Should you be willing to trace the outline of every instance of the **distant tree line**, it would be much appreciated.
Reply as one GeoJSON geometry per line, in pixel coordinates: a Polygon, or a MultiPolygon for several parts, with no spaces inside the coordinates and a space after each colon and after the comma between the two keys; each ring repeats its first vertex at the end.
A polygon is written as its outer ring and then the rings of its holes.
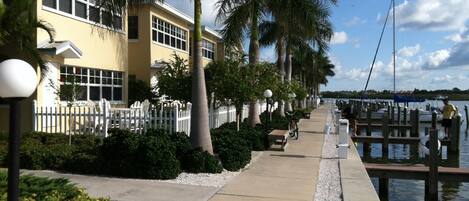
{"type": "MultiPolygon", "coordinates": [[[[417,89],[406,91],[400,91],[396,94],[401,95],[411,96],[413,97],[429,99],[435,99],[442,96],[444,97],[448,97],[452,100],[469,100],[469,89],[464,90],[457,88],[451,89],[445,89],[433,90],[417,89]]],[[[345,98],[358,99],[362,97],[362,94],[365,98],[372,99],[392,99],[394,94],[393,91],[389,90],[378,91],[376,90],[368,90],[364,95],[362,91],[329,91],[321,92],[322,97],[327,98],[345,98]]]]}

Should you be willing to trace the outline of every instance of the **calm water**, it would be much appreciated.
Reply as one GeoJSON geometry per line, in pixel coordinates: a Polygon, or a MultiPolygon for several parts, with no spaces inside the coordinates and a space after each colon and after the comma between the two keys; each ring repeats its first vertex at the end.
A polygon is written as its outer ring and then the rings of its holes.
{"type": "MultiPolygon", "coordinates": [[[[389,179],[389,200],[398,201],[419,201],[424,199],[424,181],[411,180],[389,179]]],[[[468,132],[466,128],[467,122],[464,112],[464,105],[469,105],[469,101],[451,101],[451,103],[458,107],[464,121],[461,126],[460,141],[460,152],[459,156],[455,155],[447,158],[446,153],[446,147],[443,147],[443,160],[441,164],[443,166],[469,168],[469,141],[468,132]]],[[[424,158],[422,153],[420,153],[418,145],[397,145],[389,144],[389,162],[394,163],[424,163],[424,158]]],[[[451,201],[458,201],[469,200],[469,183],[445,182],[439,182],[439,192],[440,200],[451,201]]],[[[363,158],[362,147],[360,143],[357,147],[365,163],[366,162],[375,162],[381,158],[381,144],[372,144],[371,148],[371,152],[369,156],[363,158]]],[[[424,108],[425,103],[429,103],[438,107],[443,107],[441,101],[431,101],[420,104],[412,104],[408,107],[417,107],[424,108]]],[[[378,190],[378,178],[371,178],[376,190],[378,190]]],[[[427,124],[423,124],[422,127],[431,127],[427,124]]],[[[372,135],[382,135],[379,133],[372,133],[372,135]]],[[[423,128],[421,128],[421,135],[423,135],[423,128]]],[[[443,131],[440,127],[440,136],[443,131]]]]}

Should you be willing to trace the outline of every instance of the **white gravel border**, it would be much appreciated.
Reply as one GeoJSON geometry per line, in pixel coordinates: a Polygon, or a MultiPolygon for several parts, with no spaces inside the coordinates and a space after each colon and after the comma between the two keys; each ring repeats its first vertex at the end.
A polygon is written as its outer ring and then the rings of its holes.
{"type": "Polygon", "coordinates": [[[324,142],[322,152],[322,158],[320,164],[319,176],[318,183],[316,187],[315,197],[314,200],[317,201],[342,201],[342,189],[340,181],[340,176],[339,163],[336,146],[338,138],[338,135],[332,134],[324,135],[324,142]]]}
{"type": "Polygon", "coordinates": [[[263,153],[259,151],[251,151],[251,160],[249,164],[245,167],[239,171],[233,172],[225,170],[221,173],[217,174],[201,173],[197,174],[192,173],[188,173],[182,172],[177,178],[170,180],[153,180],[157,181],[169,183],[182,184],[199,186],[216,187],[222,187],[232,179],[238,175],[247,168],[259,158],[263,153]]]}

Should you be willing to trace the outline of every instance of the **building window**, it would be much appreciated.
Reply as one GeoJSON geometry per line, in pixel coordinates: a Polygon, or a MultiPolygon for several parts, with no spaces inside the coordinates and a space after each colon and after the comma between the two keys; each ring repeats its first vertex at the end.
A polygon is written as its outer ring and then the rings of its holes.
{"type": "Polygon", "coordinates": [[[90,100],[94,101],[98,101],[103,98],[112,101],[122,101],[123,87],[123,72],[110,71],[95,69],[77,67],[69,66],[61,66],[60,75],[60,83],[62,87],[70,78],[70,76],[74,76],[77,84],[81,89],[79,94],[78,99],[82,101],[90,100]]]}
{"type": "Polygon", "coordinates": [[[213,59],[215,58],[215,53],[214,55],[215,49],[215,44],[204,39],[202,42],[202,53],[203,57],[214,60],[213,59]]]}
{"type": "Polygon", "coordinates": [[[129,16],[128,19],[128,39],[138,39],[138,16],[129,16]]]}
{"type": "Polygon", "coordinates": [[[152,22],[152,40],[156,42],[170,46],[180,50],[187,51],[187,32],[179,27],[176,26],[158,18],[154,16],[153,15],[152,22]]]}
{"type": "Polygon", "coordinates": [[[72,0],[59,0],[59,10],[66,13],[72,14],[72,0]]]}
{"type": "Polygon", "coordinates": [[[89,20],[96,23],[100,23],[100,12],[99,8],[98,8],[91,6],[89,8],[89,20]]]}
{"type": "Polygon", "coordinates": [[[89,0],[43,0],[42,5],[46,7],[51,8],[60,12],[69,14],[88,21],[94,23],[101,23],[101,25],[112,28],[116,30],[122,30],[122,24],[123,26],[122,18],[120,13],[112,13],[101,8],[94,3],[97,1],[89,0]]]}
{"type": "Polygon", "coordinates": [[[57,1],[55,0],[43,0],[42,3],[43,5],[48,7],[56,9],[57,7],[57,1]]]}
{"type": "Polygon", "coordinates": [[[87,8],[86,4],[78,1],[76,1],[75,4],[75,15],[78,17],[82,18],[87,19],[87,8]]]}

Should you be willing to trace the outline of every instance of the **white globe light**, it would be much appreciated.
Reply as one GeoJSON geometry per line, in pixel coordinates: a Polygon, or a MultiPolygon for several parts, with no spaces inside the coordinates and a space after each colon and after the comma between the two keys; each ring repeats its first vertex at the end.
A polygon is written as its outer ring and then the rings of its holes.
{"type": "Polygon", "coordinates": [[[271,90],[270,89],[266,89],[268,90],[265,90],[263,94],[264,96],[264,97],[268,98],[272,97],[273,94],[271,90]]]}
{"type": "Polygon", "coordinates": [[[35,91],[38,82],[36,73],[31,65],[24,61],[17,59],[10,59],[4,61],[0,63],[0,97],[5,98],[25,98],[30,96],[35,91]]]}

